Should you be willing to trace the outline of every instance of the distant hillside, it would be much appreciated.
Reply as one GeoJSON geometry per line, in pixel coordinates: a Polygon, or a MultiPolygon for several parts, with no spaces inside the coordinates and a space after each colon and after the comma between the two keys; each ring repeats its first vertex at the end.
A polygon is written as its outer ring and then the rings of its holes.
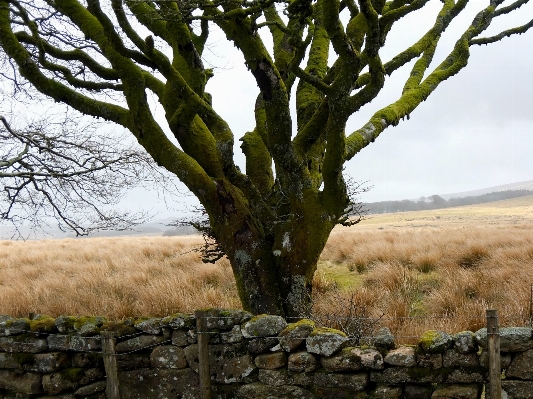
{"type": "MultiPolygon", "coordinates": [[[[410,200],[392,201],[385,201],[363,204],[364,209],[368,210],[368,214],[378,214],[411,211],[418,211],[438,209],[478,204],[487,203],[526,196],[533,195],[533,181],[530,186],[526,185],[522,186],[530,189],[523,188],[519,189],[514,189],[515,185],[506,185],[509,187],[513,187],[513,189],[503,189],[507,186],[500,186],[501,190],[475,195],[465,196],[460,198],[447,196],[448,199],[443,196],[435,195],[415,201],[410,200]]],[[[479,189],[477,192],[484,191],[479,189]]]]}

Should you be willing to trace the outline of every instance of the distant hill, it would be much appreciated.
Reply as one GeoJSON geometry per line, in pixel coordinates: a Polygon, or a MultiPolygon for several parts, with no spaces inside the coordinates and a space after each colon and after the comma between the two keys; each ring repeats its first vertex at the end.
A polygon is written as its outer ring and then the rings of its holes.
{"type": "Polygon", "coordinates": [[[508,191],[513,191],[526,190],[533,191],[533,180],[520,182],[502,185],[476,190],[464,192],[448,194],[441,194],[440,196],[445,199],[448,200],[452,198],[461,198],[473,196],[481,196],[481,195],[495,192],[508,191]]]}
{"type": "Polygon", "coordinates": [[[370,203],[364,203],[363,207],[371,214],[393,213],[397,212],[429,210],[487,203],[526,196],[533,195],[533,181],[516,183],[460,193],[441,195],[432,195],[428,197],[422,197],[417,200],[385,201],[370,203]]]}

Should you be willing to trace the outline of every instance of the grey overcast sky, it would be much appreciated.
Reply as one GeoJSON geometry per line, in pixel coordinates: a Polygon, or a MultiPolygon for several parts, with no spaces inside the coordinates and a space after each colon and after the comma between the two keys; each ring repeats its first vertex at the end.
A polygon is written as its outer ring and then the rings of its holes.
{"type": "MultiPolygon", "coordinates": [[[[490,45],[472,47],[469,65],[458,74],[440,85],[430,97],[412,113],[410,120],[385,130],[378,139],[355,156],[347,165],[346,171],[357,180],[369,182],[374,188],[360,198],[366,202],[394,199],[416,198],[423,196],[460,192],[533,179],[533,30],[523,35],[511,37],[490,45]]],[[[242,58],[236,49],[222,38],[213,43],[206,60],[215,66],[215,75],[207,89],[212,93],[215,107],[228,121],[236,136],[254,128],[253,107],[258,90],[251,74],[243,65],[242,58]]],[[[426,7],[398,24],[389,35],[389,43],[384,49],[382,60],[387,61],[400,51],[417,40],[434,23],[434,17],[442,5],[441,1],[431,0],[426,7]]],[[[349,121],[347,133],[363,126],[374,112],[398,98],[411,68],[404,68],[387,79],[383,92],[349,121]]],[[[462,16],[452,23],[442,39],[432,64],[433,68],[440,63],[478,10],[488,4],[488,0],[473,0],[462,16]]],[[[486,35],[491,35],[514,26],[525,24],[533,18],[533,3],[522,7],[516,15],[492,26],[486,35]]]]}

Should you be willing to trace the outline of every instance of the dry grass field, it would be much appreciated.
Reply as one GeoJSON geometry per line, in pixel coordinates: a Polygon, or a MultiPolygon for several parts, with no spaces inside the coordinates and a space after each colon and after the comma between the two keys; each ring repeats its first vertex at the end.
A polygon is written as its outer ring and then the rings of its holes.
{"type": "MultiPolygon", "coordinates": [[[[522,325],[530,320],[530,288],[533,281],[533,196],[487,204],[422,212],[411,212],[372,216],[351,229],[339,228],[334,231],[321,258],[315,280],[315,316],[321,320],[335,324],[348,314],[378,319],[365,321],[357,327],[367,334],[373,328],[387,326],[405,342],[412,342],[427,329],[439,329],[452,332],[468,329],[476,330],[485,324],[484,315],[487,308],[498,309],[502,325],[522,325]]],[[[0,314],[24,316],[31,312],[52,315],[103,315],[114,320],[132,316],[162,316],[177,312],[190,312],[200,307],[239,307],[229,262],[222,260],[215,265],[202,263],[194,249],[202,242],[199,236],[181,237],[134,237],[49,240],[19,242],[13,241],[0,241],[0,314]]]]}

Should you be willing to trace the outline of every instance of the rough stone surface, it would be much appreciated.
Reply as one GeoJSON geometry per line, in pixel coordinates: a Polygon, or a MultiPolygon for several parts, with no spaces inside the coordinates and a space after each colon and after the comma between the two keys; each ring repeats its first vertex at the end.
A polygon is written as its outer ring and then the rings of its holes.
{"type": "Polygon", "coordinates": [[[126,371],[151,367],[151,363],[150,354],[140,353],[131,353],[126,355],[117,356],[117,367],[118,371],[126,371]]]}
{"type": "MultiPolygon", "coordinates": [[[[241,345],[236,344],[231,347],[223,345],[210,345],[209,352],[210,367],[212,380],[221,383],[246,382],[246,378],[251,375],[256,368],[252,357],[246,353],[245,348],[241,345]]],[[[194,344],[184,348],[185,354],[188,364],[194,371],[198,372],[198,345],[194,344]]]]}
{"type": "Polygon", "coordinates": [[[440,387],[435,390],[432,395],[430,399],[478,399],[480,392],[480,386],[476,385],[452,385],[450,386],[440,387]]]}
{"type": "Polygon", "coordinates": [[[172,344],[178,346],[184,347],[188,345],[189,345],[189,343],[187,339],[187,332],[184,330],[174,330],[172,334],[172,344]]]}
{"type": "Polygon", "coordinates": [[[435,370],[441,368],[443,364],[443,357],[441,353],[431,354],[429,353],[425,354],[421,353],[423,354],[417,354],[416,356],[417,364],[421,367],[431,368],[435,370]]]}
{"type": "Polygon", "coordinates": [[[41,382],[41,375],[34,373],[26,373],[20,374],[15,372],[4,370],[0,370],[0,389],[10,390],[18,393],[25,394],[38,394],[43,392],[43,388],[41,382]]]}
{"type": "Polygon", "coordinates": [[[173,369],[142,369],[119,373],[119,381],[122,398],[133,399],[163,399],[170,398],[193,399],[199,398],[199,375],[190,369],[177,370],[173,369]]]}
{"type": "Polygon", "coordinates": [[[164,336],[150,335],[143,335],[118,343],[115,347],[116,353],[128,352],[138,350],[159,344],[167,340],[164,336]]]}
{"type": "Polygon", "coordinates": [[[136,329],[141,331],[147,334],[156,335],[161,334],[162,332],[162,323],[160,318],[152,318],[133,324],[136,329]]]}
{"type": "MultiPolygon", "coordinates": [[[[502,389],[506,394],[508,399],[533,399],[533,381],[524,381],[502,380],[502,389]]],[[[502,395],[504,398],[506,397],[502,395]]]]}
{"type": "Polygon", "coordinates": [[[72,357],[72,367],[89,368],[95,368],[99,367],[102,368],[104,367],[103,362],[103,358],[101,353],[81,352],[83,353],[75,353],[72,357]]]}
{"type": "Polygon", "coordinates": [[[246,322],[242,328],[242,335],[246,338],[271,337],[276,336],[287,326],[287,322],[280,316],[266,315],[260,315],[253,318],[246,322]]]}
{"type": "Polygon", "coordinates": [[[326,373],[316,373],[314,376],[314,383],[317,387],[336,388],[343,388],[355,391],[363,390],[368,384],[369,380],[367,373],[348,374],[326,373]]]}
{"type": "Polygon", "coordinates": [[[470,331],[465,331],[453,335],[454,345],[455,350],[461,353],[466,353],[477,352],[478,348],[475,338],[474,334],[470,331]]]}
{"type": "MultiPolygon", "coordinates": [[[[532,329],[528,327],[508,327],[500,329],[500,350],[503,352],[518,352],[527,350],[533,348],[532,329]]],[[[479,346],[483,348],[487,348],[487,332],[486,328],[482,328],[475,333],[475,339],[479,346]]]]}
{"type": "Polygon", "coordinates": [[[253,354],[259,354],[267,352],[272,348],[278,344],[278,338],[256,338],[248,341],[248,351],[253,354]]]}
{"type": "Polygon", "coordinates": [[[70,366],[71,360],[69,356],[65,353],[56,352],[58,353],[42,353],[33,355],[33,359],[34,360],[22,365],[22,369],[35,372],[42,373],[51,373],[70,366]]]}
{"type": "Polygon", "coordinates": [[[462,383],[466,384],[473,383],[479,383],[483,382],[483,375],[478,371],[459,368],[455,368],[446,378],[446,383],[462,383]]]}
{"type": "Polygon", "coordinates": [[[443,381],[443,374],[438,372],[434,372],[428,368],[416,367],[404,368],[406,367],[390,367],[380,371],[374,371],[370,373],[370,381],[372,382],[383,383],[393,385],[404,383],[415,383],[419,384],[440,383],[443,381]]]}
{"type": "Polygon", "coordinates": [[[443,367],[476,367],[480,365],[478,355],[475,353],[459,353],[454,349],[450,349],[452,350],[447,350],[443,356],[443,367]]]}
{"type": "Polygon", "coordinates": [[[395,346],[395,342],[394,337],[388,327],[382,327],[377,333],[375,337],[372,341],[371,344],[379,348],[390,349],[394,348],[395,346]]]}
{"type": "Polygon", "coordinates": [[[330,356],[342,349],[348,343],[348,339],[341,331],[324,328],[320,328],[313,331],[308,337],[306,341],[306,347],[308,352],[317,354],[321,356],[330,356]]]}
{"type": "MultiPolygon", "coordinates": [[[[509,353],[500,353],[501,367],[502,369],[506,369],[510,366],[512,358],[511,354],[509,353]]],[[[486,351],[482,351],[479,358],[480,362],[481,365],[487,369],[488,369],[489,365],[488,352],[486,351]]]]}
{"type": "Polygon", "coordinates": [[[380,370],[384,368],[383,356],[377,350],[368,348],[369,349],[353,348],[350,352],[361,359],[361,363],[364,368],[374,370],[380,370]]]}
{"type": "Polygon", "coordinates": [[[252,315],[248,312],[242,310],[230,309],[209,309],[207,312],[207,316],[206,325],[209,330],[213,329],[222,330],[231,330],[233,327],[251,319],[252,315]]]}
{"type": "Polygon", "coordinates": [[[15,352],[36,353],[45,352],[48,348],[48,344],[46,339],[40,338],[36,338],[31,334],[22,334],[16,336],[0,337],[0,351],[9,352],[15,352]]]}
{"type": "Polygon", "coordinates": [[[384,359],[384,363],[395,366],[412,367],[416,366],[415,348],[413,347],[402,346],[396,349],[394,349],[388,352],[384,359]]]}
{"type": "Polygon", "coordinates": [[[177,330],[179,329],[188,330],[194,327],[196,323],[195,318],[191,315],[178,313],[166,317],[161,320],[161,325],[169,327],[177,330]]]}
{"type": "Polygon", "coordinates": [[[287,365],[287,355],[283,352],[279,352],[275,353],[258,355],[254,361],[256,366],[260,369],[276,369],[287,365]]]}
{"type": "Polygon", "coordinates": [[[159,346],[154,348],[150,356],[151,362],[152,367],[157,368],[161,368],[182,369],[187,366],[187,362],[185,356],[184,350],[182,348],[171,345],[167,345],[165,346],[159,346]]]}
{"type": "Polygon", "coordinates": [[[400,399],[402,394],[402,388],[400,387],[382,385],[378,385],[373,391],[371,394],[373,399],[400,399]]]}
{"type": "Polygon", "coordinates": [[[311,372],[319,368],[320,364],[318,360],[314,355],[304,351],[300,352],[295,352],[290,354],[288,360],[288,370],[296,372],[311,372]]]}
{"type": "Polygon", "coordinates": [[[222,343],[235,343],[240,342],[243,340],[243,336],[239,325],[235,325],[230,331],[221,333],[220,338],[222,343]]]}
{"type": "Polygon", "coordinates": [[[287,326],[279,335],[281,338],[279,342],[280,346],[284,351],[288,352],[292,352],[296,350],[302,346],[305,342],[305,338],[307,338],[315,328],[315,324],[313,321],[304,319],[296,323],[292,323],[287,326]]]}
{"type": "Polygon", "coordinates": [[[74,335],[54,335],[56,334],[47,336],[48,348],[54,350],[65,350],[80,351],[101,350],[101,340],[97,337],[82,337],[74,335]]]}
{"type": "Polygon", "coordinates": [[[361,362],[361,358],[357,352],[352,352],[352,347],[342,349],[339,353],[329,357],[320,357],[320,363],[327,371],[340,372],[354,371],[361,370],[363,367],[361,362]]]}
{"type": "Polygon", "coordinates": [[[94,369],[69,368],[55,373],[44,375],[42,378],[42,383],[44,390],[47,394],[52,395],[74,390],[81,386],[90,384],[105,377],[103,370],[92,368],[94,369]]]}
{"type": "Polygon", "coordinates": [[[300,387],[294,386],[281,386],[274,390],[269,386],[259,382],[241,386],[236,393],[236,399],[315,399],[316,397],[310,392],[300,387]]]}
{"type": "Polygon", "coordinates": [[[430,399],[433,391],[433,387],[428,385],[422,385],[406,384],[404,390],[404,399],[430,399]]]}
{"type": "Polygon", "coordinates": [[[533,380],[533,348],[524,352],[518,353],[516,354],[507,370],[506,375],[509,378],[516,378],[528,380],[533,380]]]}
{"type": "Polygon", "coordinates": [[[287,370],[283,369],[274,370],[266,369],[260,369],[258,375],[259,381],[267,385],[277,387],[285,385],[289,385],[293,384],[293,381],[287,370]]]}
{"type": "Polygon", "coordinates": [[[76,390],[74,394],[76,396],[86,396],[93,395],[97,393],[105,391],[106,387],[106,382],[105,380],[103,381],[99,381],[82,387],[76,390]]]}
{"type": "Polygon", "coordinates": [[[441,353],[448,349],[453,344],[453,340],[452,336],[445,332],[434,330],[427,331],[420,337],[419,345],[422,349],[424,351],[428,353],[441,353]]]}

